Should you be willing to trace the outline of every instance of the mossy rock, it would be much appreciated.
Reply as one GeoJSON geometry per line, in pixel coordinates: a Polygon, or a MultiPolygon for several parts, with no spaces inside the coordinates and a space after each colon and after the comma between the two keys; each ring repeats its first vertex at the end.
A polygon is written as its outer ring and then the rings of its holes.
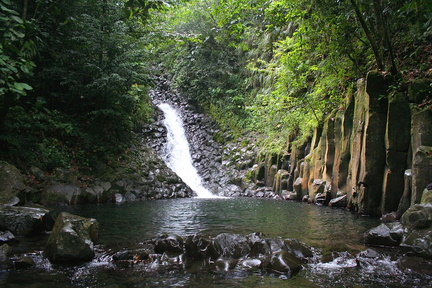
{"type": "Polygon", "coordinates": [[[423,192],[420,204],[424,204],[431,203],[432,205],[432,184],[429,184],[428,187],[423,192]]]}

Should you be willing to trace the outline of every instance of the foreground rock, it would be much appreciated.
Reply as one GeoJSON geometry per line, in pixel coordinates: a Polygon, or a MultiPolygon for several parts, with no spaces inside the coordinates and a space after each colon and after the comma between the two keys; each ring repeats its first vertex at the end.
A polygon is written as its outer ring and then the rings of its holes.
{"type": "Polygon", "coordinates": [[[50,260],[57,262],[66,262],[89,261],[94,257],[94,244],[98,239],[98,222],[94,219],[89,219],[63,212],[58,216],[51,235],[48,240],[44,253],[50,260]]]}
{"type": "Polygon", "coordinates": [[[259,269],[268,273],[275,273],[289,278],[297,274],[302,268],[313,256],[311,249],[297,240],[264,238],[262,234],[254,233],[247,236],[243,236],[236,234],[223,233],[214,237],[195,235],[184,237],[176,235],[167,235],[145,242],[142,247],[132,251],[121,251],[114,254],[112,259],[117,266],[123,268],[138,264],[148,266],[148,269],[171,270],[185,269],[189,272],[196,273],[200,271],[228,271],[236,269],[244,270],[259,269]]]}
{"type": "Polygon", "coordinates": [[[8,230],[17,236],[24,236],[32,234],[41,232],[47,229],[47,226],[50,221],[50,214],[48,209],[36,207],[13,207],[7,206],[0,209],[0,230],[4,231],[8,230]]]}
{"type": "Polygon", "coordinates": [[[414,252],[421,256],[428,258],[432,258],[432,206],[431,202],[426,204],[418,204],[411,207],[402,215],[401,222],[383,223],[377,227],[373,228],[366,232],[366,244],[376,246],[398,246],[400,245],[409,248],[414,252]]]}

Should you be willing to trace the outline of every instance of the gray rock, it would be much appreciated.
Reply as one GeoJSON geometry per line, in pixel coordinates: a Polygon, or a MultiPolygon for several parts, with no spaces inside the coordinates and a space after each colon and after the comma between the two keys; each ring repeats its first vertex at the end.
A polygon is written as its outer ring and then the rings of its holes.
{"type": "Polygon", "coordinates": [[[411,206],[401,217],[401,221],[404,227],[411,229],[421,229],[430,227],[432,224],[432,204],[419,204],[411,206]]]}
{"type": "Polygon", "coordinates": [[[430,182],[432,178],[432,146],[420,146],[415,152],[414,154],[412,168],[412,190],[411,205],[415,204],[419,204],[421,201],[423,191],[427,186],[430,182]]]}
{"type": "Polygon", "coordinates": [[[365,233],[366,241],[365,239],[366,244],[376,246],[399,246],[402,241],[403,233],[403,226],[399,223],[383,223],[376,227],[369,230],[365,233]]]}
{"type": "Polygon", "coordinates": [[[79,197],[82,196],[80,187],[72,184],[62,184],[58,183],[60,184],[55,184],[47,187],[42,191],[41,198],[41,202],[43,205],[68,204],[68,205],[79,204],[80,200],[79,197]]]}
{"type": "Polygon", "coordinates": [[[7,262],[9,257],[12,253],[12,251],[11,247],[7,244],[4,244],[0,246],[0,267],[5,266],[5,265],[7,262]]]}
{"type": "Polygon", "coordinates": [[[0,231],[0,244],[3,244],[7,242],[12,242],[17,241],[17,240],[13,234],[9,231],[0,231]]]}
{"type": "Polygon", "coordinates": [[[25,189],[24,179],[19,170],[15,167],[5,162],[0,161],[0,205],[12,205],[16,204],[16,199],[18,198],[18,194],[25,189]]]}
{"type": "Polygon", "coordinates": [[[34,233],[40,232],[44,230],[46,226],[43,219],[45,215],[49,213],[49,210],[41,208],[27,207],[4,207],[0,209],[0,230],[9,230],[15,235],[19,236],[24,235],[28,235],[34,233]]]}
{"type": "Polygon", "coordinates": [[[58,217],[56,221],[52,232],[47,242],[44,253],[51,261],[62,262],[89,261],[94,257],[93,245],[98,241],[98,230],[99,226],[97,220],[90,218],[86,218],[63,212],[58,217]]]}
{"type": "Polygon", "coordinates": [[[114,198],[115,196],[114,201],[115,203],[120,204],[125,202],[125,199],[122,194],[118,193],[115,193],[114,198]]]}
{"type": "Polygon", "coordinates": [[[330,200],[329,205],[331,207],[346,207],[348,202],[347,199],[347,195],[343,195],[338,197],[330,200]]]}

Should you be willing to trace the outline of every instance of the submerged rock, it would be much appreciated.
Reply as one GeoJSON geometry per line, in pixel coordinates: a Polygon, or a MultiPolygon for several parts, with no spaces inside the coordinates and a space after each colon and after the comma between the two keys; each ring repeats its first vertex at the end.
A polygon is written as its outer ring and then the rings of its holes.
{"type": "Polygon", "coordinates": [[[87,261],[91,260],[94,256],[93,245],[98,239],[98,222],[94,219],[90,218],[90,219],[63,212],[58,217],[56,221],[51,235],[48,240],[44,253],[50,260],[58,262],[64,262],[87,261]]]}

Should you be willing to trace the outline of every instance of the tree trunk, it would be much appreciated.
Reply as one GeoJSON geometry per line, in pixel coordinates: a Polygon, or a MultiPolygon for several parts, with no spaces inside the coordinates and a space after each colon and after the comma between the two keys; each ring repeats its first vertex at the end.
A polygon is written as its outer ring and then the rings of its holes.
{"type": "Polygon", "coordinates": [[[374,39],[372,34],[369,29],[361,12],[360,9],[355,0],[350,0],[351,3],[355,11],[357,17],[366,35],[373,51],[374,56],[379,70],[384,70],[384,67],[381,55],[380,56],[379,50],[374,39]]]}

